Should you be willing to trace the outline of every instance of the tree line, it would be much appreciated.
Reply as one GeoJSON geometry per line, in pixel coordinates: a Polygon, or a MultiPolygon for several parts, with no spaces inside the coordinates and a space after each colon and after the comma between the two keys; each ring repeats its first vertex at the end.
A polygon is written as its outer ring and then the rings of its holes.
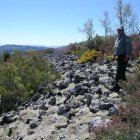
{"type": "MultiPolygon", "coordinates": [[[[134,35],[138,33],[139,31],[138,26],[139,22],[137,14],[133,11],[133,7],[131,3],[123,4],[123,0],[117,0],[116,2],[116,6],[114,7],[115,11],[116,9],[115,18],[117,18],[119,22],[119,24],[123,25],[125,29],[125,33],[130,35],[134,35]]],[[[94,19],[90,18],[84,23],[84,27],[85,28],[81,29],[78,27],[79,32],[83,33],[87,40],[92,40],[95,35],[95,31],[93,27],[94,23],[93,25],[93,20],[94,19]]],[[[111,27],[112,20],[110,20],[108,13],[108,11],[104,11],[104,19],[100,19],[99,22],[100,20],[101,25],[104,29],[105,33],[104,35],[106,43],[107,45],[107,39],[110,34],[113,34],[113,31],[111,27]]]]}

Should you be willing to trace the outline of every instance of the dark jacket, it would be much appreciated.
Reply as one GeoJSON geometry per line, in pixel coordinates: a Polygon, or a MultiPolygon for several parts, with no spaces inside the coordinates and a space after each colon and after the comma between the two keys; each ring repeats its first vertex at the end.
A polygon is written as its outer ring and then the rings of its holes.
{"type": "Polygon", "coordinates": [[[125,32],[124,34],[117,38],[115,42],[114,49],[115,49],[114,54],[115,55],[120,55],[127,54],[125,55],[131,54],[132,50],[132,45],[130,37],[126,36],[125,32]]]}

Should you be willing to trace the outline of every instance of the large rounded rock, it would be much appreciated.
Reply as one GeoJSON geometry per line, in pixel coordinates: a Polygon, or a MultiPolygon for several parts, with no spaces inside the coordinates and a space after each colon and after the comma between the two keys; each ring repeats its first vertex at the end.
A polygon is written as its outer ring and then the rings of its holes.
{"type": "Polygon", "coordinates": [[[56,103],[56,99],[57,98],[54,97],[50,98],[50,100],[48,102],[49,105],[55,105],[56,103]]]}
{"type": "Polygon", "coordinates": [[[37,110],[38,109],[38,105],[34,105],[36,106],[33,106],[33,110],[37,110]]]}
{"type": "Polygon", "coordinates": [[[71,109],[69,105],[64,105],[66,106],[59,107],[59,108],[57,112],[58,116],[59,115],[63,114],[69,111],[71,110],[69,109],[71,109]]]}
{"type": "Polygon", "coordinates": [[[31,135],[35,133],[34,131],[30,130],[26,133],[29,135],[31,135]]]}
{"type": "Polygon", "coordinates": [[[80,84],[79,84],[75,86],[75,91],[74,95],[78,96],[79,95],[84,95],[84,93],[88,93],[88,87],[86,86],[84,86],[80,84]]]}
{"type": "Polygon", "coordinates": [[[68,87],[69,81],[63,81],[59,84],[58,89],[60,90],[64,89],[68,87]]]}
{"type": "Polygon", "coordinates": [[[35,123],[32,123],[28,126],[32,129],[33,129],[39,126],[35,123]]]}
{"type": "Polygon", "coordinates": [[[36,93],[38,94],[36,94],[32,97],[32,101],[36,101],[40,98],[40,94],[36,93]]]}
{"type": "Polygon", "coordinates": [[[118,113],[118,109],[115,107],[111,107],[109,110],[109,115],[113,115],[118,113]]]}
{"type": "Polygon", "coordinates": [[[27,119],[25,123],[28,124],[34,119],[27,119]]]}

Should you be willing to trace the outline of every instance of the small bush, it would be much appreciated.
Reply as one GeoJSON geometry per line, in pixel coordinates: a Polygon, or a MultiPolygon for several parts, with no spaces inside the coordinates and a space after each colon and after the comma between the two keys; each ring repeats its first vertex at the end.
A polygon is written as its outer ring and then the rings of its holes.
{"type": "Polygon", "coordinates": [[[4,61],[8,61],[6,60],[11,57],[11,56],[10,52],[9,52],[5,50],[3,50],[3,53],[1,55],[4,61]]]}
{"type": "Polygon", "coordinates": [[[94,50],[93,49],[97,51],[99,51],[99,46],[103,45],[105,42],[104,38],[101,36],[96,35],[92,40],[90,40],[83,42],[84,47],[85,47],[90,50],[94,50]]]}
{"type": "Polygon", "coordinates": [[[94,49],[97,51],[99,51],[99,46],[104,45],[105,44],[105,40],[104,37],[97,35],[96,35],[93,40],[94,44],[94,49]]]}
{"type": "Polygon", "coordinates": [[[18,55],[19,53],[20,55],[20,52],[16,47],[13,51],[12,56],[14,56],[14,57],[18,55]]]}
{"type": "Polygon", "coordinates": [[[88,50],[86,47],[83,47],[81,48],[79,53],[80,57],[88,50]]]}
{"type": "Polygon", "coordinates": [[[45,54],[49,53],[53,53],[54,52],[54,48],[48,48],[45,52],[45,54]]]}
{"type": "Polygon", "coordinates": [[[98,56],[101,52],[99,52],[94,50],[90,51],[92,50],[87,50],[81,57],[81,58],[76,61],[79,63],[83,63],[90,62],[94,62],[98,56]]]}
{"type": "Polygon", "coordinates": [[[89,49],[90,50],[95,49],[93,50],[97,50],[97,47],[95,45],[93,40],[88,40],[90,41],[85,42],[85,47],[89,49]]]}
{"type": "Polygon", "coordinates": [[[25,53],[35,52],[37,50],[35,50],[31,48],[26,51],[23,52],[25,53]]]}

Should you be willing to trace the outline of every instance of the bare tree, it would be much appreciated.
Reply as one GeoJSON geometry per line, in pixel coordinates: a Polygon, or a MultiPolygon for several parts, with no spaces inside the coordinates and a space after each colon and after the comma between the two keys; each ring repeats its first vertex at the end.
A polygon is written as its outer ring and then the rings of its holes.
{"type": "Polygon", "coordinates": [[[84,29],[80,29],[78,26],[78,31],[84,34],[84,36],[88,39],[86,40],[91,40],[93,37],[95,33],[95,30],[93,30],[93,19],[89,19],[85,22],[87,23],[84,23],[84,29]]]}
{"type": "Polygon", "coordinates": [[[117,13],[116,14],[116,18],[120,19],[119,20],[119,23],[122,24],[123,24],[123,9],[122,0],[117,0],[116,3],[116,7],[113,7],[116,9],[117,13]]]}
{"type": "Polygon", "coordinates": [[[124,5],[122,4],[122,0],[117,0],[116,3],[116,7],[114,7],[117,12],[116,11],[116,16],[114,17],[118,18],[119,22],[119,24],[123,25],[125,27],[125,31],[127,31],[128,30],[130,18],[132,14],[132,5],[129,3],[124,5]]]}
{"type": "Polygon", "coordinates": [[[139,22],[138,17],[136,13],[133,13],[130,19],[129,26],[129,30],[130,28],[129,33],[133,35],[138,33],[139,31],[138,26],[139,22]]]}
{"type": "Polygon", "coordinates": [[[100,19],[101,25],[102,26],[104,27],[105,31],[105,40],[107,46],[107,38],[108,34],[112,31],[110,26],[111,24],[111,22],[108,16],[108,12],[106,10],[104,13],[104,19],[100,19]]]}

